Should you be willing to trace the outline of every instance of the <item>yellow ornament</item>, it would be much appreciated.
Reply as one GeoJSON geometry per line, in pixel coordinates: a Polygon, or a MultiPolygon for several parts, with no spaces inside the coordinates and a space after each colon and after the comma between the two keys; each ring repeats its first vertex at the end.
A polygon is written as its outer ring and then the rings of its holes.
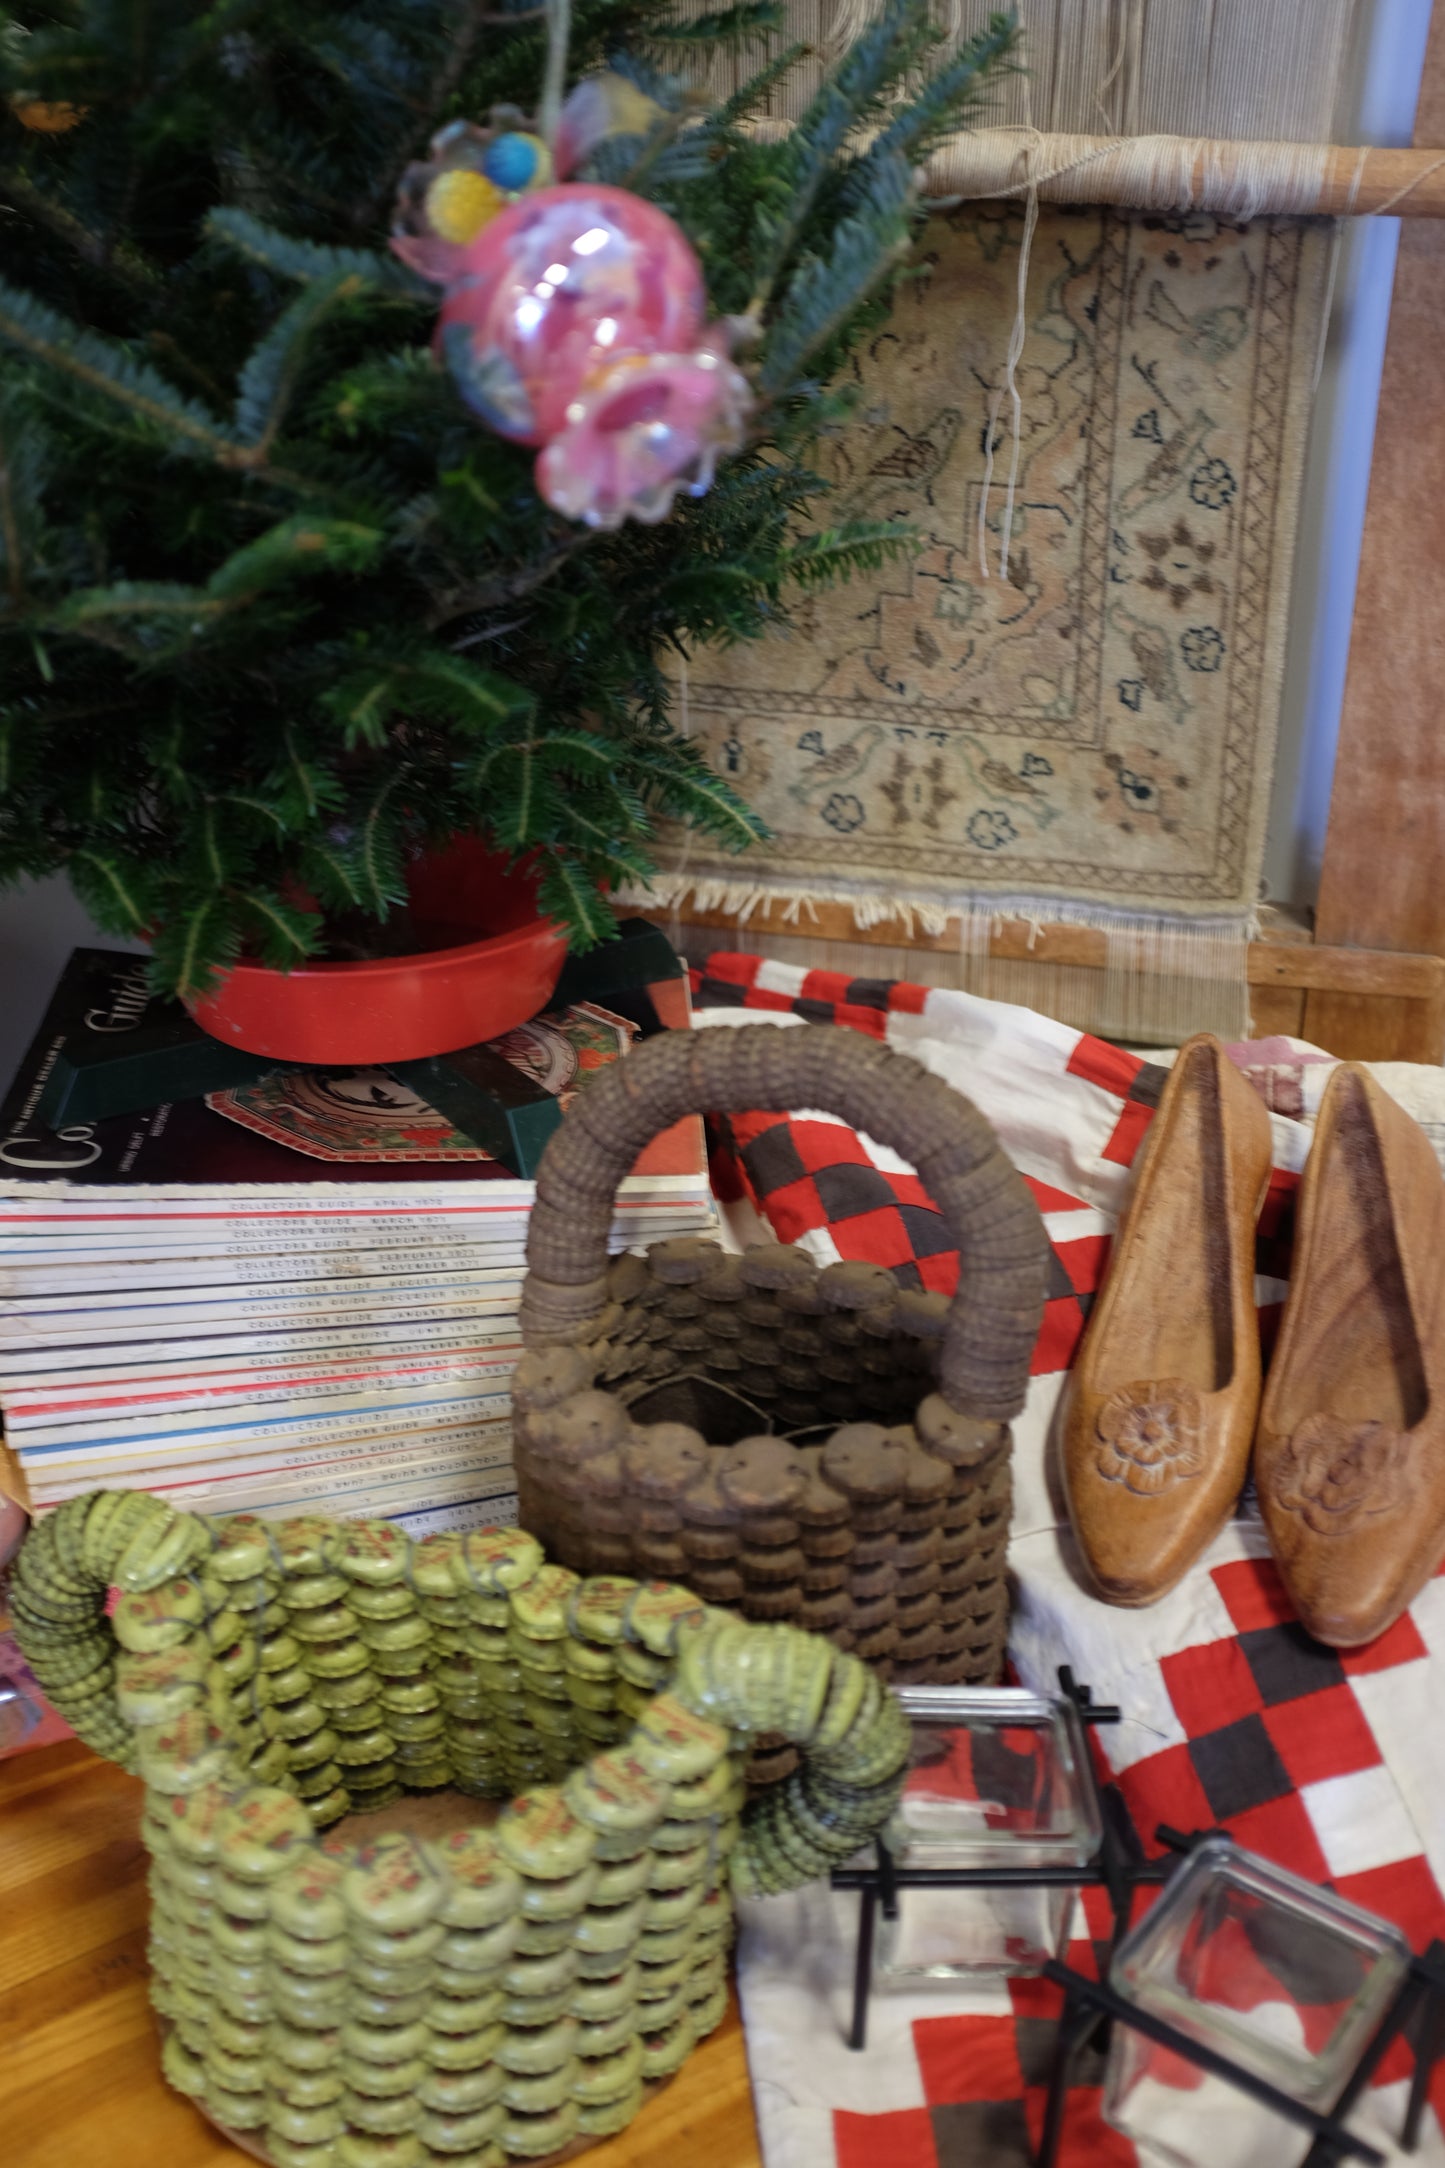
{"type": "Polygon", "coordinates": [[[46,133],[65,133],[75,127],[85,116],[85,109],[68,102],[51,102],[21,99],[14,102],[12,108],[21,125],[31,132],[46,133]]]}
{"type": "Polygon", "coordinates": [[[444,241],[458,245],[469,243],[504,207],[505,199],[502,193],[484,174],[468,168],[455,168],[439,175],[426,190],[424,214],[431,231],[444,241]]]}

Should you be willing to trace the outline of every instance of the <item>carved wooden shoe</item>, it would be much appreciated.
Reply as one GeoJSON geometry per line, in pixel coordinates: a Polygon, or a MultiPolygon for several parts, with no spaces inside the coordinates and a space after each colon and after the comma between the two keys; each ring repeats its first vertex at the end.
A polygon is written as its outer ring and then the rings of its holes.
{"type": "Polygon", "coordinates": [[[1293,1270],[1278,1344],[1261,1408],[1254,1464],[1259,1501],[1276,1562],[1303,1625],[1316,1639],[1349,1648],[1372,1641],[1398,1617],[1445,1556],[1445,1182],[1424,1131],[1360,1067],[1347,1062],[1334,1071],[1326,1088],[1299,1194],[1293,1270]]]}
{"type": "Polygon", "coordinates": [[[1260,1354],[1253,1294],[1255,1225],[1271,1164],[1271,1130],[1264,1104],[1210,1035],[1198,1035],[1181,1048],[1149,1132],[1132,1198],[1120,1225],[1107,1282],[1091,1316],[1063,1403],[1061,1435],[1064,1479],[1073,1525],[1090,1575],[1105,1600],[1130,1607],[1150,1604],[1172,1588],[1229,1517],[1246,1475],[1259,1400],[1260,1354]]]}

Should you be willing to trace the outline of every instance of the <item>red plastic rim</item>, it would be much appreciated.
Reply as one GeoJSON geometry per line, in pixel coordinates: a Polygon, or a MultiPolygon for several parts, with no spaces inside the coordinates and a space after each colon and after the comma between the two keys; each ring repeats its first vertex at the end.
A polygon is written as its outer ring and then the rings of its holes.
{"type": "Polygon", "coordinates": [[[534,874],[513,868],[468,837],[417,861],[407,877],[412,914],[419,925],[442,936],[475,929],[473,936],[398,958],[306,964],[285,974],[248,961],[234,966],[212,994],[187,1005],[196,1022],[218,1039],[247,1052],[290,1062],[366,1066],[441,1054],[497,1037],[544,1009],[554,989],[566,951],[566,936],[553,920],[539,915],[534,874]]]}

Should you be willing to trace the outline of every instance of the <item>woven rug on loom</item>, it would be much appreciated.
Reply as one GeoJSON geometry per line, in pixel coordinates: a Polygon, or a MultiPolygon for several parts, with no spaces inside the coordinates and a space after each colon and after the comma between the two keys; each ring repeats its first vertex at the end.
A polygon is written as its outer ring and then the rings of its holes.
{"type": "MultiPolygon", "coordinates": [[[[1049,1019],[963,993],[792,967],[742,954],[715,954],[695,980],[700,1029],[774,1015],[796,1029],[816,1020],[850,1025],[914,1055],[975,1099],[1028,1183],[1043,1214],[1053,1258],[1026,1409],[1014,1425],[1011,1658],[1025,1683],[1047,1691],[1064,1661],[1124,1718],[1095,1739],[1146,1840],[1157,1826],[1228,1828],[1242,1844],[1400,1924],[1416,1948],[1445,1933],[1445,1738],[1437,1716],[1445,1693],[1445,1575],[1436,1575],[1395,1627],[1366,1648],[1337,1652],[1309,1639],[1295,1621],[1249,1499],[1176,1589],[1145,1611],[1116,1610],[1087,1594],[1074,1574],[1047,1451],[1053,1411],[1107,1265],[1112,1232],[1166,1075],[1162,1067],[1049,1019]]],[[[846,2049],[857,1900],[819,1885],[744,1907],[738,1979],[765,2168],[1027,2168],[1039,2133],[1058,1994],[1037,1979],[874,1992],[866,2053],[846,2049]]],[[[856,1257],[887,1266],[907,1285],[952,1292],[958,1256],[918,1180],[895,1156],[813,1109],[785,1115],[737,1110],[727,1120],[732,1156],[720,1163],[773,1232],[825,1261],[856,1257]]],[[[1255,1293],[1265,1345],[1272,1344],[1289,1273],[1294,1195],[1330,1060],[1280,1040],[1233,1051],[1271,1107],[1274,1170],[1260,1225],[1255,1293]]],[[[1135,2148],[1102,2124],[1101,2066],[1082,2066],[1065,2121],[1063,2168],[1135,2168],[1135,2148]]],[[[1399,2043],[1387,2055],[1352,2125],[1396,2164],[1411,2057],[1399,2043]]],[[[1216,2124],[1220,2095],[1208,2096],[1218,2168],[1274,2168],[1303,2154],[1248,2120],[1216,2124]]],[[[1389,1064],[1374,1072],[1438,1132],[1445,1112],[1441,1072],[1389,1064]]],[[[1445,2168],[1445,2063],[1436,2068],[1417,2164],[1445,2168]]],[[[1154,2100],[1183,2134],[1204,2101],[1191,2073],[1176,2071],[1154,2100]]],[[[1076,1918],[1069,1962],[1092,1972],[1107,1923],[1093,1895],[1076,1918]]]]}
{"type": "Polygon", "coordinates": [[[919,545],[884,568],[798,602],[791,634],[693,656],[677,696],[677,715],[770,826],[771,838],[734,859],[684,835],[666,839],[655,897],[735,908],[762,899],[851,901],[862,925],[911,907],[932,927],[954,910],[983,928],[1001,907],[1158,935],[1186,925],[1242,943],[1258,894],[1276,736],[1289,584],[1329,235],[1317,222],[1169,217],[1044,207],[1031,243],[1016,409],[1005,381],[1025,227],[1020,205],[968,205],[933,220],[919,245],[923,271],[862,357],[857,415],[820,453],[836,489],[825,515],[911,523],[919,545]]]}

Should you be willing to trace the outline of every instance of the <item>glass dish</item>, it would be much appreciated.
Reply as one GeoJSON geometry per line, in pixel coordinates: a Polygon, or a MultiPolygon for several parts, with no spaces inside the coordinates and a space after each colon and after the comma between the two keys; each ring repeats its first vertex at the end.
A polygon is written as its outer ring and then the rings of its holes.
{"type": "MultiPolygon", "coordinates": [[[[1410,1945],[1395,1927],[1216,1836],[1201,1844],[1172,1878],[1156,1904],[1117,1950],[1110,1981],[1118,1994],[1321,2113],[1331,2109],[1394,1999],[1410,1962],[1410,1945]]],[[[1194,2167],[1281,2168],[1308,2152],[1308,2134],[1121,2023],[1113,2028],[1104,2104],[1106,2118],[1154,2160],[1194,2167]]]]}
{"type": "MultiPolygon", "coordinates": [[[[1014,1688],[901,1688],[898,1696],[913,1727],[913,1760],[902,1799],[886,1835],[899,1867],[986,1870],[1083,1867],[1098,1850],[1101,1834],[1083,1724],[1073,1703],[1014,1688]]],[[[886,1981],[953,1980],[1035,1972],[1063,1947],[1076,1892],[1071,1886],[900,1889],[898,1919],[878,1921],[876,1971],[886,1981]]]]}

